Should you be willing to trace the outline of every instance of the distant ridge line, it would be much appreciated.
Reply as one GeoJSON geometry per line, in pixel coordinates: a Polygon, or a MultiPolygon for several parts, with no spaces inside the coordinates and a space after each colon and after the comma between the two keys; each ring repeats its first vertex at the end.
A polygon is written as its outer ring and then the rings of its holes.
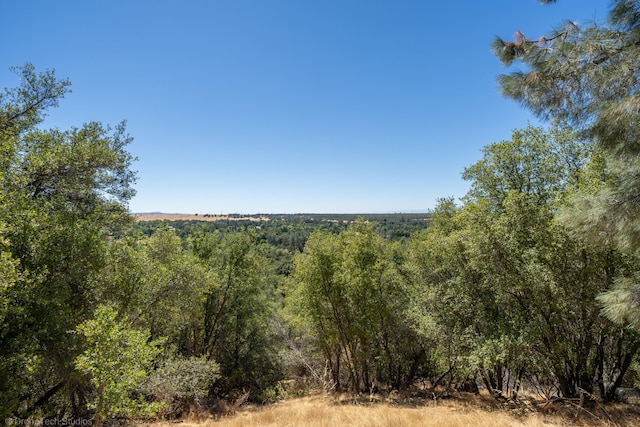
{"type": "Polygon", "coordinates": [[[236,213],[219,215],[215,214],[185,214],[152,212],[154,213],[133,213],[132,215],[139,221],[156,221],[160,220],[175,221],[244,221],[259,222],[282,219],[296,219],[305,218],[319,220],[326,220],[335,219],[353,221],[360,217],[370,220],[377,220],[392,216],[408,216],[417,219],[426,219],[430,216],[430,212],[415,212],[409,213],[405,212],[385,213],[357,213],[353,214],[319,213],[269,214],[240,214],[236,213]]]}
{"type": "Polygon", "coordinates": [[[414,214],[430,214],[432,210],[426,209],[420,209],[416,210],[385,211],[373,212],[357,212],[353,213],[333,212],[303,212],[285,213],[281,212],[269,213],[260,212],[248,214],[235,212],[229,213],[214,214],[210,213],[186,213],[153,211],[151,212],[132,212],[131,215],[170,215],[209,216],[244,216],[248,217],[257,216],[267,216],[290,215],[369,215],[391,215],[414,214]]]}

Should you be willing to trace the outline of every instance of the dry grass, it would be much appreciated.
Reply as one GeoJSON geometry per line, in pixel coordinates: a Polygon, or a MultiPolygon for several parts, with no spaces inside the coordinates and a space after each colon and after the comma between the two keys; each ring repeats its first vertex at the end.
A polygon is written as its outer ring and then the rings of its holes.
{"type": "Polygon", "coordinates": [[[566,412],[562,415],[545,415],[538,412],[516,412],[496,407],[486,401],[480,401],[476,398],[468,401],[454,400],[425,403],[419,406],[408,406],[390,402],[372,404],[341,399],[333,396],[316,396],[288,400],[281,403],[261,407],[251,406],[243,407],[237,414],[217,419],[183,421],[179,423],[154,423],[151,427],[167,427],[171,426],[192,427],[250,427],[254,426],[301,427],[331,427],[335,426],[364,427],[440,426],[444,427],[497,426],[526,426],[530,427],[543,426],[635,426],[640,425],[640,414],[637,410],[617,409],[613,408],[615,415],[608,421],[602,418],[597,419],[585,414],[576,420],[566,412]]]}
{"type": "Polygon", "coordinates": [[[259,215],[249,216],[208,215],[182,214],[149,213],[147,214],[133,214],[137,221],[148,221],[163,220],[176,221],[180,220],[209,221],[251,221],[256,222],[269,221],[268,217],[259,215]]]}

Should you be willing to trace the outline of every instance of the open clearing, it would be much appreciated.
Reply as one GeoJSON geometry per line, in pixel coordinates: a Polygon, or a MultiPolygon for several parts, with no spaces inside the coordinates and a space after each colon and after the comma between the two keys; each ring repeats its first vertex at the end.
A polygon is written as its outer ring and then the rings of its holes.
{"type": "Polygon", "coordinates": [[[544,426],[640,426],[640,409],[629,405],[614,405],[607,407],[606,413],[601,410],[589,413],[582,411],[579,418],[575,419],[577,408],[558,408],[557,414],[546,414],[519,409],[501,408],[496,402],[492,402],[483,397],[471,396],[465,400],[458,399],[434,402],[425,401],[421,406],[387,403],[370,403],[338,398],[330,396],[315,396],[293,399],[270,405],[241,407],[236,414],[216,419],[189,419],[177,422],[160,422],[151,424],[151,427],[168,427],[172,426],[195,427],[249,427],[253,426],[318,427],[348,426],[353,427],[397,427],[428,426],[451,427],[487,426],[525,426],[529,427],[544,426]]]}

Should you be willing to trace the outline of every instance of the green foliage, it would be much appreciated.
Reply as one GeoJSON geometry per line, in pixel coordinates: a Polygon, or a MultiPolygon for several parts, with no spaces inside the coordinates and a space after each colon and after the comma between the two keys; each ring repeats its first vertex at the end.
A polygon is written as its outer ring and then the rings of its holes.
{"type": "MultiPolygon", "coordinates": [[[[585,237],[601,244],[612,242],[621,250],[638,253],[640,249],[640,181],[637,176],[640,165],[640,147],[637,142],[640,138],[640,89],[637,70],[640,57],[640,7],[636,1],[614,0],[606,24],[580,27],[570,21],[544,38],[529,40],[519,33],[513,42],[498,40],[493,44],[494,53],[507,65],[519,59],[526,67],[527,71],[515,71],[499,77],[502,92],[543,118],[565,121],[598,144],[607,178],[601,185],[583,187],[573,195],[561,220],[585,237]]],[[[606,309],[612,319],[638,318],[640,307],[635,296],[640,285],[631,286],[628,280],[601,301],[613,303],[606,309]]]]}
{"type": "Polygon", "coordinates": [[[176,341],[178,331],[186,325],[197,322],[202,318],[200,312],[209,278],[207,270],[200,264],[192,252],[184,248],[183,242],[172,230],[166,229],[157,232],[151,237],[142,239],[124,238],[109,242],[105,258],[107,264],[99,278],[96,279],[100,300],[108,302],[118,307],[120,312],[125,313],[139,325],[149,328],[154,337],[166,336],[176,341]]]}
{"type": "Polygon", "coordinates": [[[270,271],[263,249],[256,244],[254,232],[244,231],[224,235],[209,233],[198,236],[192,240],[194,252],[209,272],[209,280],[201,308],[202,324],[194,326],[191,336],[196,338],[183,343],[195,355],[205,355],[219,363],[222,375],[215,385],[216,393],[223,394],[243,388],[261,390],[281,379],[282,371],[278,358],[279,343],[275,336],[272,321],[275,316],[275,292],[272,279],[275,273],[270,271]]]}
{"type": "Polygon", "coordinates": [[[146,394],[154,396],[168,405],[162,413],[171,416],[179,416],[189,409],[189,405],[196,405],[207,396],[214,383],[220,376],[220,368],[217,363],[202,357],[193,357],[187,358],[179,357],[165,361],[160,368],[156,369],[145,382],[141,388],[146,394]]]}
{"type": "Polygon", "coordinates": [[[88,318],[95,306],[97,288],[93,284],[103,268],[107,239],[131,222],[125,205],[133,194],[131,186],[136,178],[129,168],[133,159],[125,149],[130,140],[122,124],[113,129],[94,122],[66,131],[41,129],[35,126],[42,122],[48,108],[57,106],[68,90],[69,81],[57,79],[53,71],[37,74],[31,64],[15,69],[21,77],[20,87],[5,90],[0,98],[0,223],[2,227],[2,272],[7,280],[0,289],[3,321],[0,336],[0,390],[2,413],[13,412],[25,417],[37,412],[48,414],[67,403],[77,417],[84,413],[87,389],[71,362],[79,352],[78,337],[66,333],[88,318]]]}
{"type": "Polygon", "coordinates": [[[622,277],[617,279],[614,287],[598,296],[598,300],[603,304],[604,312],[607,317],[620,324],[630,326],[636,330],[640,330],[640,311],[638,308],[638,304],[640,288],[637,283],[640,283],[640,273],[634,272],[635,274],[630,277],[622,277]]]}
{"type": "Polygon", "coordinates": [[[313,334],[317,347],[327,362],[336,389],[347,388],[357,392],[369,388],[376,382],[398,387],[411,381],[415,374],[414,361],[423,357],[424,352],[405,321],[404,310],[407,301],[403,282],[394,267],[393,248],[375,230],[375,225],[358,220],[338,235],[319,232],[312,234],[303,253],[295,257],[294,285],[289,300],[290,308],[298,314],[297,318],[302,326],[313,334]]]}
{"type": "Polygon", "coordinates": [[[13,259],[12,254],[7,250],[9,243],[7,240],[0,237],[0,324],[4,326],[5,320],[9,314],[11,302],[11,296],[14,292],[14,288],[20,281],[19,268],[19,264],[17,260],[13,259]]]}
{"type": "Polygon", "coordinates": [[[539,129],[527,129],[526,132],[515,132],[512,140],[490,145],[480,161],[466,170],[465,176],[473,180],[466,204],[456,212],[447,199],[436,209],[432,227],[417,237],[410,248],[413,282],[420,285],[415,290],[417,323],[422,334],[441,348],[437,354],[440,371],[455,365],[463,378],[471,372],[478,371],[489,390],[516,391],[521,383],[532,378],[545,378],[556,383],[561,395],[574,396],[582,389],[609,399],[620,384],[638,348],[638,336],[618,327],[602,316],[597,295],[611,289],[615,281],[629,277],[635,267],[633,261],[609,247],[584,243],[554,220],[558,204],[581,177],[589,152],[577,146],[570,161],[556,153],[569,151],[573,140],[570,133],[562,133],[551,138],[539,129]]]}
{"type": "Polygon", "coordinates": [[[282,382],[277,382],[276,384],[267,388],[260,393],[259,400],[263,403],[274,403],[288,398],[289,394],[282,382]]]}
{"type": "MultiPolygon", "coordinates": [[[[18,292],[20,286],[28,286],[28,284],[21,276],[19,268],[19,262],[14,258],[9,250],[9,242],[0,236],[0,342],[8,343],[11,334],[16,332],[12,331],[11,319],[24,315],[20,307],[15,306],[15,296],[18,292]]],[[[0,352],[0,390],[4,391],[0,395],[0,409],[0,416],[8,416],[8,408],[16,407],[19,402],[19,394],[21,390],[12,384],[19,376],[17,371],[26,364],[24,353],[11,355],[10,353],[0,352]]]]}
{"type": "Polygon", "coordinates": [[[591,150],[589,144],[579,141],[577,135],[567,127],[556,125],[547,131],[542,128],[529,126],[525,129],[513,131],[511,140],[487,145],[483,149],[483,158],[473,165],[464,169],[462,177],[472,182],[471,190],[467,196],[471,200],[485,198],[491,202],[496,209],[502,206],[510,191],[526,194],[534,198],[537,203],[544,204],[552,203],[570,187],[577,185],[591,150]]]}
{"type": "Polygon", "coordinates": [[[302,251],[309,236],[315,231],[340,232],[360,217],[368,221],[377,223],[377,229],[385,238],[395,241],[400,241],[409,237],[413,232],[426,228],[428,224],[429,214],[369,214],[363,215],[341,214],[261,214],[262,221],[236,218],[220,219],[213,221],[208,221],[210,215],[203,215],[201,220],[160,220],[138,221],[132,229],[150,237],[158,229],[169,227],[175,229],[178,236],[185,238],[205,232],[214,232],[231,233],[251,229],[255,230],[259,242],[287,250],[292,254],[302,251]]]}
{"type": "Polygon", "coordinates": [[[78,369],[88,375],[96,390],[96,395],[91,405],[95,411],[96,425],[101,425],[107,417],[116,415],[131,416],[151,416],[158,412],[163,405],[158,402],[145,402],[142,397],[132,398],[131,395],[146,379],[152,363],[160,350],[157,342],[149,342],[149,331],[132,329],[124,320],[118,320],[116,311],[110,306],[100,305],[95,311],[92,319],[78,325],[75,332],[83,336],[86,342],[86,350],[73,361],[78,369]]]}
{"type": "MultiPolygon", "coordinates": [[[[42,121],[48,108],[58,106],[58,102],[69,90],[70,82],[66,79],[60,80],[55,76],[55,72],[51,70],[39,74],[35,73],[35,67],[28,63],[22,67],[11,67],[12,71],[19,75],[21,83],[19,87],[11,89],[5,88],[0,97],[0,137],[4,143],[10,138],[18,137],[25,132],[32,129],[42,121]]],[[[12,149],[8,152],[16,154],[12,149]]]]}

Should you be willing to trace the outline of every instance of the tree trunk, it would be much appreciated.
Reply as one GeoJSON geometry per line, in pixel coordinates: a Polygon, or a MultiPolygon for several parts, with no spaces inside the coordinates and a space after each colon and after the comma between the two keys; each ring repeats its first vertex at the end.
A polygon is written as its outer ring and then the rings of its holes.
{"type": "Polygon", "coordinates": [[[615,398],[615,392],[622,384],[623,379],[632,362],[635,355],[640,348],[640,342],[636,342],[626,354],[621,364],[619,373],[616,378],[603,397],[604,397],[605,401],[613,401],[615,398]]]}
{"type": "Polygon", "coordinates": [[[412,365],[407,374],[402,385],[402,388],[408,388],[413,382],[415,378],[417,371],[420,366],[424,361],[426,357],[426,351],[423,347],[420,352],[414,356],[412,365]]]}
{"type": "Polygon", "coordinates": [[[25,410],[21,415],[22,418],[27,418],[38,408],[46,404],[49,400],[52,397],[65,385],[65,381],[61,381],[50,389],[32,405],[25,410]]]}

